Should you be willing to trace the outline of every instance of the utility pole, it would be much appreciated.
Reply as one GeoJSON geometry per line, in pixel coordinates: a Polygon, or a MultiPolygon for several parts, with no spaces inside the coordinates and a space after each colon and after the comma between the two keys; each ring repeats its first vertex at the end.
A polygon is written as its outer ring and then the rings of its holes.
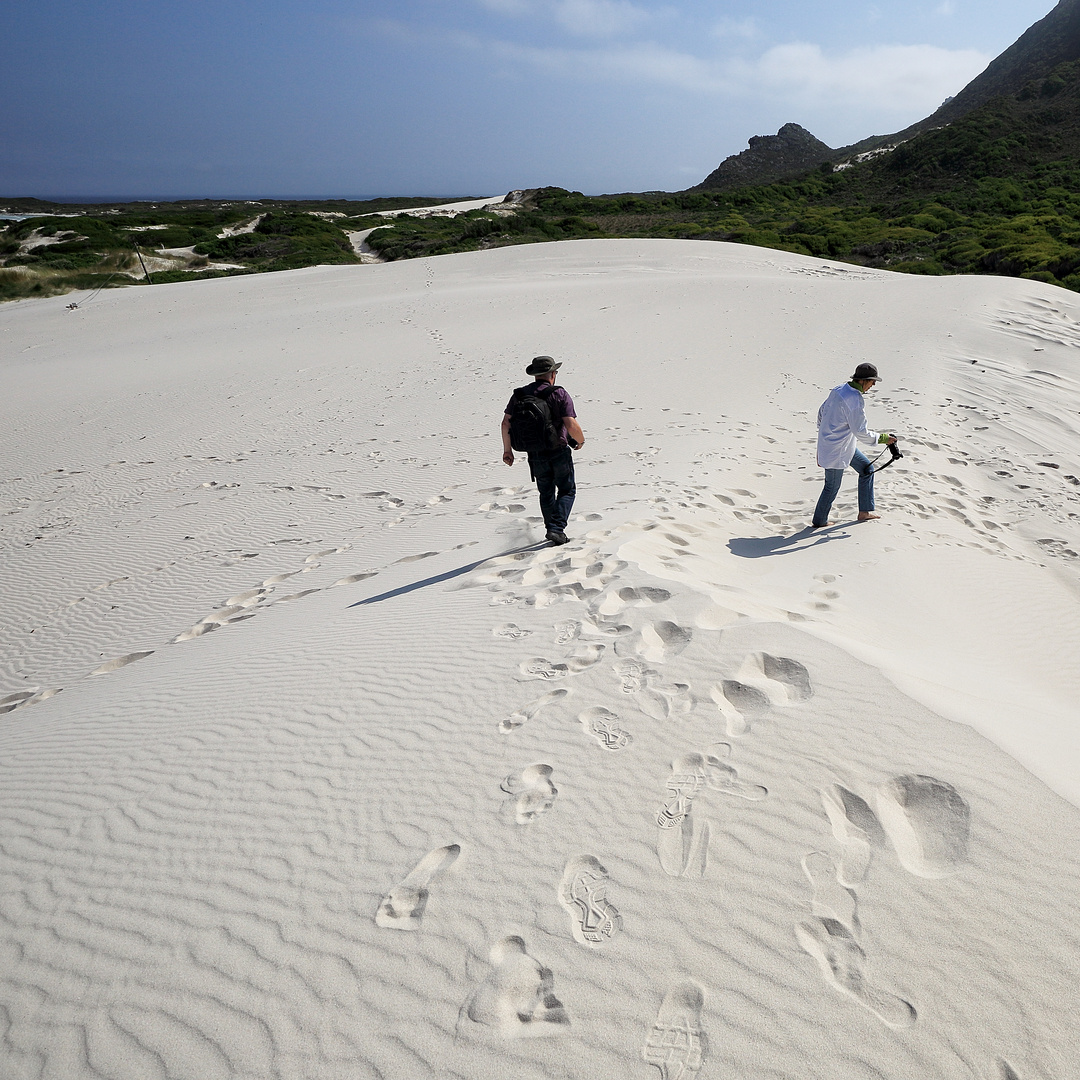
{"type": "Polygon", "coordinates": [[[148,284],[153,284],[152,280],[144,262],[139,244],[137,240],[133,240],[134,247],[148,284]]]}

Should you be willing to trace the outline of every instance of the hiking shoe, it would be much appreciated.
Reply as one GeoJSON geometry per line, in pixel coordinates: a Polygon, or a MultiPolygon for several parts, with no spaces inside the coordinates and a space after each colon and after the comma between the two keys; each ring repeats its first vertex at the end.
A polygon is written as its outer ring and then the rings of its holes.
{"type": "Polygon", "coordinates": [[[562,545],[568,543],[568,538],[564,532],[553,528],[549,528],[546,533],[546,538],[552,545],[562,545]]]}

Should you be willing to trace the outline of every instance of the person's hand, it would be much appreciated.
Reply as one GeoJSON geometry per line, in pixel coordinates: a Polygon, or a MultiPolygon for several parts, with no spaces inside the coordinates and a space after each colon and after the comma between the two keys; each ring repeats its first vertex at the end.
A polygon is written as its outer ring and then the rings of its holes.
{"type": "Polygon", "coordinates": [[[890,445],[896,442],[897,440],[895,435],[890,434],[887,439],[886,445],[890,445]]]}
{"type": "Polygon", "coordinates": [[[502,460],[506,465],[511,466],[514,464],[515,459],[512,450],[506,450],[502,456],[502,460]]]}

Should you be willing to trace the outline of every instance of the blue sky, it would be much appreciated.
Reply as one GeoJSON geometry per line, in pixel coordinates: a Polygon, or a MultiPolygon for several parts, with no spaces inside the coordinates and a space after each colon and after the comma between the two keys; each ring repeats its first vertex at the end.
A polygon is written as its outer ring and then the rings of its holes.
{"type": "Polygon", "coordinates": [[[116,0],[7,0],[0,16],[0,196],[290,196],[345,197],[382,194],[484,195],[550,184],[591,192],[682,189],[703,179],[723,158],[744,148],[748,138],[796,121],[834,147],[899,129],[928,114],[1055,6],[1053,0],[830,0],[829,4],[791,0],[116,0]]]}

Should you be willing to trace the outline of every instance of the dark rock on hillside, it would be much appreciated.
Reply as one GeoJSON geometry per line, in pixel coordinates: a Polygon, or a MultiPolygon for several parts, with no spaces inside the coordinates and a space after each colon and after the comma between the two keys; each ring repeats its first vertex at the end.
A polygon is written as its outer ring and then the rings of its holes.
{"type": "Polygon", "coordinates": [[[755,136],[750,139],[748,149],[723,161],[703,182],[690,190],[716,190],[767,183],[805,173],[825,162],[835,160],[836,152],[798,124],[790,123],[783,126],[775,136],[755,136]]]}

